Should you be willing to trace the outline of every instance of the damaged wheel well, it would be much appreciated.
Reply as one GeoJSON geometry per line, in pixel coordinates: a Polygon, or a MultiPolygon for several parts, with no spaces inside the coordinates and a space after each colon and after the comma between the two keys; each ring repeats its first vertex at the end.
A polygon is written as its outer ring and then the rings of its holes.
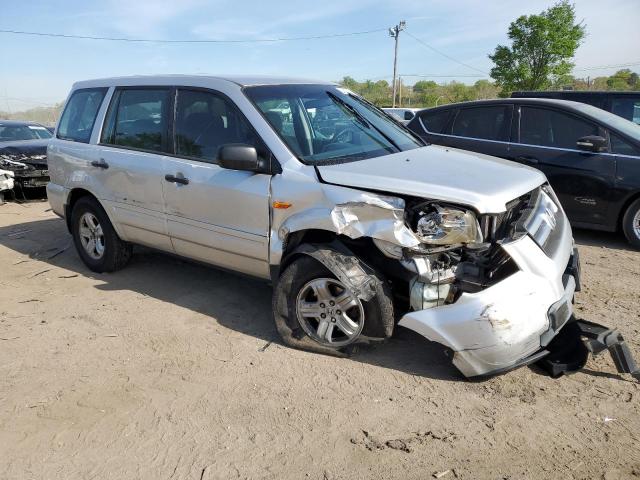
{"type": "Polygon", "coordinates": [[[276,273],[282,272],[298,255],[294,252],[300,245],[307,244],[327,244],[335,242],[339,242],[354,252],[357,256],[362,257],[366,262],[367,258],[363,253],[369,251],[373,245],[370,239],[365,237],[354,239],[327,230],[315,229],[307,229],[294,232],[288,235],[283,244],[283,249],[282,260],[276,273]]]}
{"type": "Polygon", "coordinates": [[[71,214],[75,205],[80,198],[87,197],[92,197],[98,201],[92,193],[87,190],[81,188],[77,188],[72,190],[69,194],[65,208],[65,217],[68,230],[71,232],[71,214]]]}

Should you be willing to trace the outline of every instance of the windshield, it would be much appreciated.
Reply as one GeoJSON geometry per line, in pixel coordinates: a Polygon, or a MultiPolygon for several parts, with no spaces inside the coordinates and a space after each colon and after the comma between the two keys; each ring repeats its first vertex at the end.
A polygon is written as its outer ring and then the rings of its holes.
{"type": "Polygon", "coordinates": [[[43,126],[37,125],[4,125],[0,124],[0,142],[11,141],[41,139],[47,139],[52,137],[51,133],[43,126]]]}
{"type": "Polygon", "coordinates": [[[246,94],[253,102],[285,143],[304,163],[317,164],[338,163],[366,159],[418,148],[424,145],[422,141],[370,103],[346,89],[330,85],[278,85],[249,87],[244,90],[246,94]]]}
{"type": "Polygon", "coordinates": [[[609,126],[618,130],[622,133],[632,138],[637,141],[640,141],[640,125],[617,115],[590,105],[584,104],[576,104],[575,106],[581,111],[605,123],[609,126]]]}

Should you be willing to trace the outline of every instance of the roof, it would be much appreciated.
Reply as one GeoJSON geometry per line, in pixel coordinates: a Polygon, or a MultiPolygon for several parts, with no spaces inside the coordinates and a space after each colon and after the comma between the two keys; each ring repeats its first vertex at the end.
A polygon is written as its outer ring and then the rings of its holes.
{"type": "Polygon", "coordinates": [[[333,84],[334,82],[293,77],[257,75],[186,75],[175,74],[171,75],[126,76],[81,81],[74,84],[75,88],[103,87],[123,85],[167,84],[177,84],[188,85],[193,83],[198,84],[208,80],[215,81],[225,81],[241,86],[293,84],[333,84]]]}
{"type": "Polygon", "coordinates": [[[638,96],[640,92],[636,91],[601,91],[603,90],[596,91],[574,90],[558,90],[554,91],[514,91],[511,96],[516,95],[519,97],[526,96],[555,96],[553,95],[562,96],[592,96],[597,97],[615,95],[633,95],[638,96]]]}
{"type": "Polygon", "coordinates": [[[427,109],[430,110],[443,110],[453,108],[476,106],[511,104],[533,104],[553,106],[553,105],[571,109],[582,109],[585,105],[584,103],[567,100],[544,98],[503,98],[499,99],[480,100],[447,104],[440,106],[427,109]]]}

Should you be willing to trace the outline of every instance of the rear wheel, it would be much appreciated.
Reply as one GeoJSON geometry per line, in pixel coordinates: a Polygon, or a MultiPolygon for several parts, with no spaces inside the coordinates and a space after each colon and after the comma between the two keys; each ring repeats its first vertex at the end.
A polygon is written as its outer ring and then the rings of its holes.
{"type": "Polygon", "coordinates": [[[103,208],[96,200],[90,197],[83,197],[77,201],[72,210],[72,232],[75,245],[80,257],[90,270],[98,273],[115,271],[124,267],[128,262],[132,253],[132,246],[119,238],[103,208]]]}
{"type": "Polygon", "coordinates": [[[636,248],[640,249],[640,199],[638,199],[631,204],[625,213],[622,224],[624,233],[630,244],[636,248]]]}

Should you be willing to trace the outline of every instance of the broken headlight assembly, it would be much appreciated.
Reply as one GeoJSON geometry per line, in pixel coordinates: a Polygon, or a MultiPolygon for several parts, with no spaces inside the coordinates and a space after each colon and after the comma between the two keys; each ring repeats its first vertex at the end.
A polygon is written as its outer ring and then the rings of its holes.
{"type": "Polygon", "coordinates": [[[419,240],[425,243],[433,245],[445,245],[479,243],[483,240],[479,224],[473,212],[461,208],[441,205],[435,203],[421,204],[416,208],[412,224],[415,233],[419,240]]]}

